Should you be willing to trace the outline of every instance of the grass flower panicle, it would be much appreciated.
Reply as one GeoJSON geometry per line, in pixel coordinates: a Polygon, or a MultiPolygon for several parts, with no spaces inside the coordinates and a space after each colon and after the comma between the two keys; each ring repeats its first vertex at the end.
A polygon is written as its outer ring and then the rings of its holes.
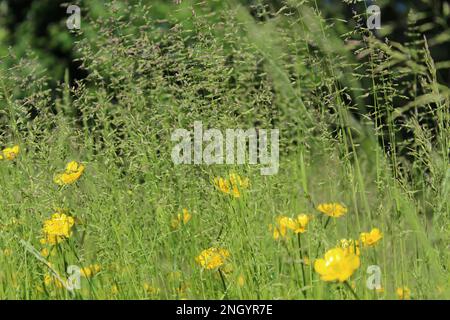
{"type": "Polygon", "coordinates": [[[157,0],[139,1],[65,1],[73,5],[61,7],[59,1],[28,0],[23,7],[0,0],[0,216],[0,298],[5,300],[96,299],[216,299],[227,300],[253,299],[319,300],[342,299],[450,299],[449,260],[450,118],[449,63],[445,48],[450,41],[450,26],[443,22],[450,14],[449,1],[360,1],[295,1],[291,0],[247,1],[208,1],[157,0]]]}

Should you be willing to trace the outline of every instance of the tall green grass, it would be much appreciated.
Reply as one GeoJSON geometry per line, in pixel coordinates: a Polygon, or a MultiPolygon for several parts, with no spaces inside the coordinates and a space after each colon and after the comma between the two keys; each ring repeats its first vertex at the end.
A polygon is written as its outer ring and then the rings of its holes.
{"type": "Polygon", "coordinates": [[[409,287],[413,299],[449,299],[448,268],[450,171],[449,160],[449,88],[438,82],[436,65],[429,52],[430,42],[425,38],[404,44],[380,41],[364,28],[342,35],[321,15],[313,1],[288,1],[278,13],[259,10],[257,20],[235,2],[227,2],[223,11],[209,11],[207,6],[195,5],[195,16],[186,2],[176,9],[186,14],[183,20],[154,21],[147,17],[151,7],[141,6],[113,9],[121,3],[113,1],[107,7],[112,16],[86,22],[78,37],[77,52],[89,76],[84,81],[69,86],[68,75],[57,91],[49,90],[45,74],[30,56],[12,69],[3,70],[0,79],[0,146],[20,145],[21,152],[15,161],[0,161],[0,299],[354,299],[342,284],[324,283],[314,271],[313,262],[343,238],[357,239],[360,233],[376,226],[385,234],[377,247],[362,250],[361,265],[350,281],[360,299],[397,299],[396,288],[409,287]],[[170,155],[173,144],[169,138],[175,128],[192,128],[195,119],[212,128],[279,128],[281,133],[280,173],[273,176],[260,176],[258,166],[173,165],[170,155]],[[63,276],[68,265],[101,264],[102,271],[91,279],[82,279],[82,288],[73,292],[43,282],[50,269],[23,247],[21,239],[41,250],[42,224],[58,208],[66,208],[76,219],[74,235],[54,248],[48,259],[63,276]],[[297,237],[275,242],[269,228],[279,214],[294,216],[301,212],[314,215],[306,233],[301,235],[301,255],[297,237]],[[203,249],[216,245],[230,250],[232,268],[225,276],[225,293],[219,272],[202,270],[194,259],[203,249]],[[213,178],[235,172],[250,178],[251,186],[235,199],[215,189],[213,178]],[[83,162],[87,168],[78,183],[62,188],[53,183],[53,176],[72,160],[83,162]],[[348,214],[329,223],[315,207],[322,202],[340,202],[348,206],[348,214]],[[381,266],[383,293],[367,289],[367,266],[381,266]],[[170,221],[186,207],[193,217],[184,227],[172,231],[170,221]],[[308,256],[312,263],[304,266],[305,280],[302,276],[302,258],[308,256]],[[83,36],[95,32],[96,38],[83,36]]]}

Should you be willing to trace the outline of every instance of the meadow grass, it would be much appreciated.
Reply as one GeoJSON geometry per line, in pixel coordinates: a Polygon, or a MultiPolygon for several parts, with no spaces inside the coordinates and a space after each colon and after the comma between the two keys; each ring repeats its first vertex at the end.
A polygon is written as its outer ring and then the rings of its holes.
{"type": "Polygon", "coordinates": [[[230,2],[221,13],[197,7],[197,14],[180,21],[159,22],[143,19],[148,8],[111,10],[112,17],[101,17],[86,24],[85,34],[96,32],[95,40],[79,34],[77,51],[89,77],[71,86],[67,79],[53,91],[31,58],[1,73],[0,146],[20,145],[20,151],[14,160],[0,160],[0,299],[355,299],[398,299],[397,288],[409,288],[411,299],[449,299],[448,262],[450,198],[449,134],[450,115],[448,89],[439,83],[426,39],[415,47],[381,42],[365,31],[346,34],[359,42],[357,47],[348,47],[321,16],[313,2],[287,1],[288,8],[269,19],[254,20],[244,8],[230,2]],[[191,128],[196,119],[213,128],[280,128],[280,172],[274,176],[260,176],[259,166],[199,165],[174,165],[169,154],[173,145],[169,138],[175,128],[191,128]],[[374,247],[360,247],[360,266],[346,283],[324,282],[314,268],[314,262],[343,239],[360,239],[360,233],[379,228],[384,236],[374,247]],[[101,270],[91,277],[82,277],[81,289],[70,292],[56,283],[49,268],[26,249],[23,240],[38,250],[46,249],[51,267],[65,278],[68,265],[88,266],[98,264],[101,270]],[[56,245],[42,244],[44,222],[61,209],[75,219],[72,235],[56,245]],[[295,217],[301,212],[312,216],[305,233],[295,234],[288,229],[287,238],[273,239],[273,228],[279,215],[295,217]],[[205,248],[222,247],[230,252],[229,263],[219,269],[205,270],[195,260],[205,248]],[[214,177],[226,177],[231,171],[249,179],[249,188],[242,188],[238,198],[222,192],[214,185],[214,177]],[[54,176],[74,159],[86,167],[78,182],[60,187],[54,181],[54,176]],[[345,216],[329,219],[316,208],[322,203],[342,203],[347,209],[345,216]],[[369,289],[366,285],[369,265],[380,266],[382,290],[369,289]],[[192,218],[174,229],[170,224],[186,207],[192,218]],[[402,110],[394,107],[394,100],[404,96],[408,102],[402,110]],[[412,90],[409,83],[418,78],[412,90]],[[402,138],[406,131],[411,139],[402,138]]]}

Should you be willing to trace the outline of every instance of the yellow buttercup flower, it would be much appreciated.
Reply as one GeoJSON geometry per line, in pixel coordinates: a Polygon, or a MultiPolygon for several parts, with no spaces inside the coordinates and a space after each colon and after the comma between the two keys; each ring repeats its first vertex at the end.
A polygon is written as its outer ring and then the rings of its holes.
{"type": "Polygon", "coordinates": [[[396,292],[399,299],[404,300],[409,300],[411,297],[411,292],[409,288],[407,287],[399,287],[401,288],[397,288],[396,292]]]}
{"type": "Polygon", "coordinates": [[[237,174],[231,172],[228,179],[220,177],[216,177],[214,180],[215,185],[221,192],[232,195],[233,197],[238,198],[241,196],[241,190],[248,189],[249,185],[249,178],[243,178],[237,174]]]}
{"type": "Polygon", "coordinates": [[[346,239],[341,239],[339,242],[338,246],[348,253],[350,253],[355,254],[359,256],[360,255],[359,242],[358,240],[346,239]]]}
{"type": "Polygon", "coordinates": [[[284,229],[284,234],[281,234],[280,230],[275,226],[273,224],[269,224],[269,231],[272,232],[272,235],[275,240],[277,240],[281,237],[283,237],[284,238],[286,234],[286,229],[284,229]]]}
{"type": "Polygon", "coordinates": [[[186,299],[186,295],[189,288],[189,284],[187,283],[182,283],[177,287],[175,288],[175,292],[179,299],[185,300],[186,299]]]}
{"type": "Polygon", "coordinates": [[[43,248],[40,253],[44,258],[47,258],[50,254],[49,250],[47,248],[43,248]]]}
{"type": "Polygon", "coordinates": [[[295,229],[296,225],[296,224],[295,220],[289,217],[285,216],[281,216],[277,218],[277,222],[279,225],[291,230],[295,229]]]}
{"type": "Polygon", "coordinates": [[[243,287],[245,284],[245,278],[242,274],[240,275],[239,275],[237,279],[237,283],[239,287],[243,287]]]}
{"type": "Polygon", "coordinates": [[[245,189],[249,187],[249,179],[247,178],[243,178],[237,174],[235,173],[230,173],[229,177],[230,181],[233,186],[238,186],[245,189]]]}
{"type": "Polygon", "coordinates": [[[111,290],[111,294],[113,295],[117,295],[119,293],[119,289],[117,285],[113,284],[115,285],[112,285],[111,290]]]}
{"type": "Polygon", "coordinates": [[[146,282],[143,286],[147,294],[151,295],[155,295],[159,294],[160,290],[159,288],[155,287],[154,287],[150,284],[146,282]]]}
{"type": "Polygon", "coordinates": [[[86,278],[90,278],[92,277],[101,271],[101,266],[98,264],[93,264],[95,265],[90,265],[86,267],[81,268],[80,271],[81,276],[86,278]]]}
{"type": "Polygon", "coordinates": [[[307,266],[309,266],[311,263],[311,261],[309,257],[305,256],[302,261],[303,264],[307,266]]]}
{"type": "MultiPolygon", "coordinates": [[[[42,257],[47,258],[51,257],[56,256],[57,252],[57,250],[55,250],[52,248],[50,248],[50,251],[48,248],[45,248],[41,249],[40,253],[42,257]]],[[[45,239],[41,239],[41,242],[44,244],[48,243],[45,240],[45,239]]]]}
{"type": "Polygon", "coordinates": [[[378,228],[374,228],[369,232],[364,232],[360,234],[360,237],[361,241],[365,247],[367,247],[374,246],[382,237],[383,236],[381,232],[378,228]]]}
{"type": "Polygon", "coordinates": [[[45,221],[43,229],[44,235],[44,239],[41,239],[41,243],[45,244],[47,243],[53,245],[63,241],[71,236],[72,232],[72,228],[74,224],[74,218],[63,213],[54,213],[51,218],[45,221]]]}
{"type": "Polygon", "coordinates": [[[57,174],[54,178],[54,182],[59,185],[66,185],[71,184],[77,181],[81,176],[85,169],[84,165],[79,163],[75,161],[70,161],[67,165],[64,172],[60,174],[57,174]]]}
{"type": "Polygon", "coordinates": [[[300,214],[294,219],[290,219],[287,221],[286,227],[287,227],[295,232],[293,233],[302,233],[306,232],[306,228],[310,220],[309,216],[305,214],[300,214]]]}
{"type": "Polygon", "coordinates": [[[354,272],[358,269],[360,265],[360,261],[359,257],[355,254],[347,251],[341,248],[333,248],[325,253],[324,259],[317,259],[314,264],[314,268],[316,272],[320,274],[323,281],[336,281],[343,282],[350,278],[354,272]]]}
{"type": "Polygon", "coordinates": [[[375,290],[377,294],[384,294],[385,290],[384,287],[378,287],[380,288],[376,288],[375,290]]]}
{"type": "Polygon", "coordinates": [[[179,227],[181,224],[186,225],[190,220],[192,216],[191,215],[185,207],[182,211],[182,215],[180,212],[177,216],[177,217],[172,219],[171,224],[172,228],[175,229],[179,228],[179,227]]]}
{"type": "Polygon", "coordinates": [[[443,293],[444,291],[444,287],[440,286],[437,286],[436,288],[437,292],[439,295],[443,293]]]}
{"type": "Polygon", "coordinates": [[[285,238],[287,235],[287,230],[289,229],[293,231],[297,234],[298,233],[302,233],[306,232],[306,228],[308,224],[311,219],[308,215],[304,214],[300,214],[295,218],[284,216],[279,216],[277,217],[275,226],[271,224],[269,226],[269,230],[273,233],[273,237],[276,241],[280,238],[285,238]]]}
{"type": "Polygon", "coordinates": [[[20,147],[17,145],[15,145],[15,146],[3,149],[0,153],[0,160],[6,159],[7,160],[13,160],[16,158],[20,151],[20,147]]]}
{"type": "Polygon", "coordinates": [[[338,217],[343,216],[346,212],[347,214],[347,208],[338,203],[325,203],[318,205],[317,210],[331,217],[338,217]]]}
{"type": "Polygon", "coordinates": [[[59,289],[64,287],[64,285],[60,280],[53,276],[47,273],[47,274],[44,275],[44,283],[46,287],[48,287],[53,285],[57,288],[59,289]]]}
{"type": "Polygon", "coordinates": [[[269,226],[269,230],[273,233],[273,237],[276,241],[277,240],[281,238],[285,238],[287,235],[287,228],[288,230],[287,224],[291,223],[288,217],[280,216],[279,215],[276,219],[276,224],[274,225],[270,224],[269,226]]]}
{"type": "Polygon", "coordinates": [[[216,177],[214,180],[214,182],[217,188],[224,193],[230,193],[230,186],[229,181],[221,177],[216,177]]]}
{"type": "Polygon", "coordinates": [[[224,265],[227,261],[230,255],[229,251],[221,248],[212,247],[202,251],[198,257],[197,256],[196,261],[202,268],[210,270],[215,269],[220,267],[224,265]]]}
{"type": "Polygon", "coordinates": [[[53,280],[53,279],[49,274],[45,274],[44,277],[44,281],[43,279],[45,286],[50,286],[52,284],[53,280]]]}

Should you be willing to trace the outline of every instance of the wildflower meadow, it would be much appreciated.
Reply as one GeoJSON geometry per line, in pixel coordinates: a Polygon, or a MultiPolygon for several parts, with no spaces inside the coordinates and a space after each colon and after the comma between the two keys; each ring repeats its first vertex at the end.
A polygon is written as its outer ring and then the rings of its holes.
{"type": "MultiPolygon", "coordinates": [[[[0,299],[48,300],[59,299],[142,299],[207,300],[212,299],[323,300],[412,300],[449,299],[450,191],[450,112],[448,22],[450,7],[446,1],[413,1],[398,21],[388,20],[393,9],[384,1],[377,1],[382,17],[366,9],[374,1],[216,1],[129,1],[73,1],[70,11],[61,1],[45,30],[33,22],[48,11],[36,1],[18,29],[8,27],[15,19],[0,19],[0,299]]],[[[0,1],[0,17],[7,17],[15,8],[9,1],[0,1]]]]}

